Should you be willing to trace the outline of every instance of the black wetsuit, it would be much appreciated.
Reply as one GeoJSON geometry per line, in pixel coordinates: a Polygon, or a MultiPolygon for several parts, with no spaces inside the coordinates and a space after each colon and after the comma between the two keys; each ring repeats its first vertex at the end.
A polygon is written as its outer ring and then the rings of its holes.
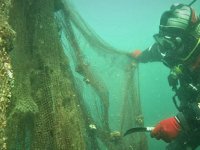
{"type": "MultiPolygon", "coordinates": [[[[176,116],[180,122],[182,129],[177,138],[168,145],[166,149],[169,150],[188,150],[188,146],[192,150],[196,149],[200,143],[200,84],[200,71],[199,73],[200,68],[199,68],[195,66],[197,68],[192,68],[194,63],[196,66],[197,59],[199,59],[200,61],[200,55],[195,54],[195,56],[191,58],[189,62],[188,60],[186,64],[180,61],[175,58],[169,57],[167,58],[163,57],[163,56],[159,49],[159,46],[156,42],[153,46],[142,52],[142,54],[138,57],[138,61],[144,63],[157,61],[161,61],[162,62],[170,68],[172,72],[172,75],[170,74],[168,78],[170,86],[172,86],[172,88],[175,92],[174,101],[179,111],[179,112],[176,116]],[[175,75],[173,73],[173,68],[174,68],[178,66],[180,70],[181,68],[181,73],[176,76],[177,78],[170,77],[175,75]]],[[[198,54],[200,54],[200,44],[197,48],[198,50],[198,54]]]]}

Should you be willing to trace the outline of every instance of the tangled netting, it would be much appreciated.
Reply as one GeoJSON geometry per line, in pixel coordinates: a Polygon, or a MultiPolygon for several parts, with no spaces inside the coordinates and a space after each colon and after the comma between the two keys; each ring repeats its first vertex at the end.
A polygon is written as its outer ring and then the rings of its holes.
{"type": "Polygon", "coordinates": [[[129,128],[135,126],[143,126],[143,118],[139,101],[137,79],[137,72],[135,64],[128,54],[114,48],[104,41],[93,31],[88,26],[80,16],[67,1],[62,1],[64,5],[64,9],[56,13],[56,18],[60,24],[60,34],[63,47],[64,47],[65,53],[69,58],[74,77],[75,83],[81,97],[81,104],[83,105],[86,112],[89,126],[92,132],[96,132],[96,136],[104,142],[104,144],[109,145],[110,140],[111,141],[118,145],[114,148],[125,149],[129,148],[138,149],[138,145],[140,141],[141,149],[145,149],[145,139],[140,139],[140,136],[132,136],[126,139],[121,139],[121,133],[123,133],[129,128]]]}
{"type": "Polygon", "coordinates": [[[6,141],[9,149],[33,149],[42,150],[46,149],[59,150],[95,150],[99,149],[118,150],[143,150],[147,149],[147,142],[144,133],[137,133],[123,138],[123,134],[127,129],[139,126],[143,126],[143,118],[138,94],[137,69],[136,65],[128,54],[114,48],[100,38],[85,22],[75,10],[68,0],[22,0],[20,1],[12,1],[13,6],[10,11],[10,23],[17,35],[14,44],[14,49],[10,55],[12,62],[15,81],[14,89],[12,91],[12,98],[7,113],[7,137],[6,141]]]}

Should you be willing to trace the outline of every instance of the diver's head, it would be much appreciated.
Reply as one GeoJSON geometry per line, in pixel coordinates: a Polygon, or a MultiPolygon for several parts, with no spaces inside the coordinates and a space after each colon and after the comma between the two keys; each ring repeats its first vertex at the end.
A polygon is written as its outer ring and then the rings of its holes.
{"type": "Polygon", "coordinates": [[[183,33],[190,29],[198,20],[198,18],[195,12],[190,6],[182,4],[173,4],[170,9],[169,11],[165,11],[162,15],[160,21],[159,31],[163,33],[163,32],[167,32],[173,34],[183,33]]]}
{"type": "Polygon", "coordinates": [[[187,45],[186,47],[188,37],[192,29],[198,21],[198,17],[196,17],[196,15],[194,11],[190,6],[182,4],[176,4],[171,6],[170,10],[164,12],[161,17],[160,22],[159,30],[159,34],[156,34],[154,37],[158,44],[159,44],[161,53],[164,55],[162,56],[172,57],[174,58],[181,57],[187,53],[188,53],[188,49],[186,50],[187,45]]]}

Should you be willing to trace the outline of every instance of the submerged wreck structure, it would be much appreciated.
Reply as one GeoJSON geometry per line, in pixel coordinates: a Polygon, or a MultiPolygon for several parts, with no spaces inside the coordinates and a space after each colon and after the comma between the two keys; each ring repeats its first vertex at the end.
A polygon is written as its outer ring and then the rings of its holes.
{"type": "Polygon", "coordinates": [[[144,133],[137,133],[123,138],[123,134],[126,130],[132,127],[143,126],[143,120],[139,98],[137,78],[137,70],[134,64],[127,54],[116,49],[105,42],[91,29],[88,26],[67,0],[0,0],[0,64],[1,68],[0,75],[0,149],[5,150],[104,150],[147,150],[147,141],[144,133]]]}

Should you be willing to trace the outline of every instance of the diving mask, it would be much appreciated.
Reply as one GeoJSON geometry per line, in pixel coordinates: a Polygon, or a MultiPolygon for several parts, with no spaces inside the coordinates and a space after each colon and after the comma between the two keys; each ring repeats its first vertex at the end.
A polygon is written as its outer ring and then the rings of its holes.
{"type": "Polygon", "coordinates": [[[156,34],[155,33],[154,38],[158,44],[159,45],[159,49],[161,53],[162,56],[165,57],[174,57],[174,58],[179,56],[183,53],[184,47],[184,45],[181,37],[179,36],[174,36],[158,34],[156,34]]]}

